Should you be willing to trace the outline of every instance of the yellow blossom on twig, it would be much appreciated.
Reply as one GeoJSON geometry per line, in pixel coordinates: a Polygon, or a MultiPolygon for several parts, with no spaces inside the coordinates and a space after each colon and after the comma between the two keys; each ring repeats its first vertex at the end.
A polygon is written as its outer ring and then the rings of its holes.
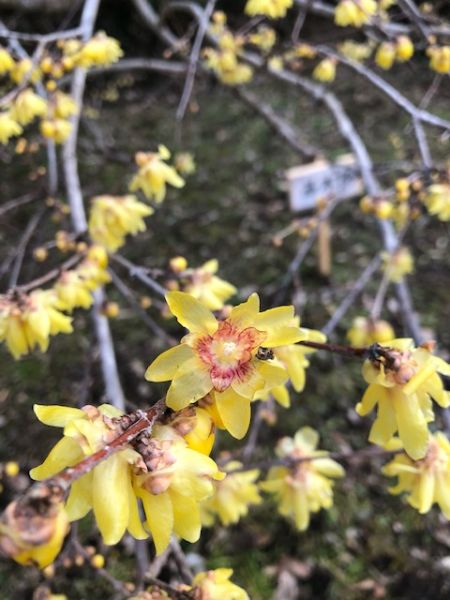
{"type": "Polygon", "coordinates": [[[134,158],[139,169],[138,173],[133,178],[129,187],[130,191],[135,191],[140,189],[148,199],[154,199],[157,203],[161,203],[164,199],[166,194],[166,184],[172,185],[173,187],[182,188],[185,184],[184,180],[179,176],[174,167],[170,166],[165,162],[172,156],[166,146],[160,145],[157,153],[147,152],[149,153],[138,152],[134,158]]]}

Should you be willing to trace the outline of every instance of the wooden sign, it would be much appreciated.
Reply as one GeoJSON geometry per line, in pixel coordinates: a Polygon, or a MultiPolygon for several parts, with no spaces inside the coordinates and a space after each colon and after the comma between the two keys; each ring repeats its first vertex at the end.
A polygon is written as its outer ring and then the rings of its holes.
{"type": "Polygon", "coordinates": [[[346,199],[360,195],[363,190],[362,182],[356,162],[352,154],[342,156],[333,163],[320,159],[308,164],[289,169],[286,173],[289,185],[289,193],[291,210],[296,212],[314,209],[317,205],[317,201],[322,198],[333,199],[346,199]]]}

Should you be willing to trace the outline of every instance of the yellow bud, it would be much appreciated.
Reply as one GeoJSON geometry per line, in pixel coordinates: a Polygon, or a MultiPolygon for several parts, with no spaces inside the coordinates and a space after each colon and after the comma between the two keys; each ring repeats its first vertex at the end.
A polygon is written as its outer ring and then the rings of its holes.
{"type": "Polygon", "coordinates": [[[48,250],[44,247],[39,247],[34,249],[33,254],[34,259],[38,262],[43,262],[47,259],[48,255],[48,250]]]}
{"type": "Polygon", "coordinates": [[[45,74],[49,74],[51,71],[53,66],[53,62],[51,58],[52,57],[46,57],[41,61],[40,66],[41,71],[45,74]]]}
{"type": "Polygon", "coordinates": [[[47,91],[52,92],[56,90],[57,86],[56,82],[54,80],[50,80],[46,82],[46,87],[47,91]]]}
{"type": "Polygon", "coordinates": [[[80,567],[81,566],[84,564],[84,558],[81,554],[77,554],[79,555],[76,555],[74,561],[75,565],[80,567]]]}
{"type": "Polygon", "coordinates": [[[74,68],[75,64],[75,62],[73,58],[71,57],[65,57],[62,59],[62,63],[64,70],[69,71],[70,71],[74,68]]]}
{"type": "Polygon", "coordinates": [[[408,199],[410,195],[410,184],[408,178],[401,178],[396,180],[395,185],[397,199],[400,201],[404,201],[408,199]]]}
{"type": "Polygon", "coordinates": [[[414,46],[410,38],[406,35],[402,35],[397,38],[396,51],[396,57],[399,62],[405,62],[409,60],[413,56],[414,52],[414,46]]]}
{"type": "Polygon", "coordinates": [[[152,304],[152,300],[151,298],[147,296],[143,296],[140,300],[140,304],[143,309],[148,309],[152,304]]]}
{"type": "Polygon", "coordinates": [[[371,212],[372,212],[374,205],[373,200],[372,198],[368,196],[364,196],[360,201],[359,205],[360,209],[362,212],[367,214],[371,212]]]}
{"type": "Polygon", "coordinates": [[[87,251],[88,247],[87,243],[85,242],[78,242],[76,245],[76,251],[79,253],[84,253],[87,251]]]}
{"type": "Polygon", "coordinates": [[[166,287],[167,289],[172,291],[176,291],[179,289],[179,285],[177,281],[171,279],[166,282],[166,287]]]}
{"type": "Polygon", "coordinates": [[[375,57],[375,61],[379,67],[385,70],[389,70],[392,66],[395,60],[396,56],[396,47],[392,43],[388,42],[383,42],[378,48],[375,57]]]}
{"type": "Polygon", "coordinates": [[[10,461],[5,464],[4,469],[5,474],[9,477],[14,477],[18,475],[20,471],[20,468],[17,462],[13,461],[10,461]]]}
{"type": "Polygon", "coordinates": [[[51,74],[53,78],[58,79],[62,77],[64,73],[64,72],[63,68],[61,64],[54,64],[51,70],[51,74]]]}
{"type": "Polygon", "coordinates": [[[375,215],[380,219],[387,219],[392,215],[393,207],[393,206],[389,201],[385,200],[381,200],[376,203],[375,208],[375,215]]]}
{"type": "Polygon", "coordinates": [[[21,138],[17,141],[15,149],[16,154],[22,154],[26,151],[27,145],[27,141],[25,138],[21,138]]]}
{"type": "Polygon", "coordinates": [[[186,270],[188,263],[186,259],[182,256],[178,256],[173,258],[172,258],[169,263],[171,270],[175,272],[175,273],[179,273],[186,270]]]}
{"type": "Polygon", "coordinates": [[[120,309],[119,305],[115,302],[107,302],[103,309],[103,314],[109,318],[115,318],[119,315],[120,309]]]}
{"type": "Polygon", "coordinates": [[[45,578],[50,579],[54,577],[55,573],[55,567],[53,563],[43,569],[42,572],[45,578]]]}
{"type": "Polygon", "coordinates": [[[96,554],[91,558],[90,563],[93,567],[99,569],[104,567],[105,563],[105,559],[103,555],[100,554],[96,554]]]}

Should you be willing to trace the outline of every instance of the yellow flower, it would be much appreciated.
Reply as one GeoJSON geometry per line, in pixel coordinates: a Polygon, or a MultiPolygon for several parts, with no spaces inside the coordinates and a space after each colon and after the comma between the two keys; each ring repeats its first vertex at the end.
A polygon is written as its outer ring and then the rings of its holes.
{"type": "Polygon", "coordinates": [[[338,49],[341,54],[350,59],[356,61],[361,62],[370,57],[373,49],[371,43],[358,43],[351,40],[346,40],[338,46],[338,49]]]}
{"type": "Polygon", "coordinates": [[[450,46],[446,46],[436,47],[438,46],[429,48],[427,52],[430,57],[430,68],[439,73],[443,74],[447,74],[450,70],[450,46]]]}
{"type": "Polygon", "coordinates": [[[33,350],[38,345],[43,353],[47,350],[50,336],[60,333],[72,333],[71,318],[59,312],[58,300],[56,294],[51,290],[35,290],[28,295],[22,294],[15,296],[0,296],[0,341],[4,341],[12,355],[17,359],[33,350]]]}
{"type": "Polygon", "coordinates": [[[33,64],[32,60],[28,58],[25,58],[17,62],[16,62],[10,72],[10,76],[13,82],[17,84],[20,84],[28,78],[31,82],[36,83],[40,79],[41,75],[40,71],[37,67],[33,69],[33,64]]]}
{"type": "Polygon", "coordinates": [[[183,290],[191,295],[211,310],[221,310],[227,300],[237,292],[237,289],[231,284],[215,275],[217,273],[219,265],[217,259],[212,259],[195,269],[190,269],[186,271],[186,283],[182,283],[183,290]]]}
{"type": "Polygon", "coordinates": [[[187,443],[188,447],[203,454],[209,455],[214,444],[216,425],[212,417],[206,409],[198,406],[189,406],[182,410],[175,412],[170,422],[170,426],[175,429],[180,436],[182,436],[187,443]]]}
{"type": "Polygon", "coordinates": [[[396,59],[400,62],[406,62],[410,60],[414,53],[414,46],[410,38],[406,35],[402,35],[397,38],[396,43],[396,59]]]}
{"type": "Polygon", "coordinates": [[[317,432],[309,427],[304,427],[295,434],[294,438],[283,438],[277,445],[277,455],[281,458],[290,459],[294,461],[303,457],[313,457],[313,460],[294,462],[292,467],[282,466],[277,466],[270,468],[267,479],[259,485],[263,490],[275,495],[278,503],[278,510],[283,516],[293,519],[297,528],[302,532],[308,528],[310,520],[310,513],[317,512],[323,508],[328,509],[333,505],[333,478],[343,477],[344,469],[336,462],[328,457],[328,452],[316,449],[319,439],[317,432]]]}
{"type": "Polygon", "coordinates": [[[174,167],[165,163],[171,156],[169,151],[165,146],[160,145],[157,153],[150,153],[138,152],[135,157],[136,163],[139,168],[138,172],[131,181],[129,188],[132,191],[141,190],[148,199],[153,199],[158,203],[163,201],[166,194],[166,183],[178,188],[182,188],[185,184],[184,180],[179,176],[174,167]]]}
{"type": "Polygon", "coordinates": [[[408,248],[406,247],[402,247],[392,253],[382,252],[381,254],[383,261],[383,268],[389,280],[396,283],[400,282],[404,276],[413,272],[414,268],[413,258],[408,248]]]}
{"type": "Polygon", "coordinates": [[[21,91],[15,100],[11,111],[11,115],[20,125],[28,125],[35,117],[45,115],[47,108],[47,102],[29,88],[21,91]]]}
{"type": "Polygon", "coordinates": [[[387,321],[381,320],[374,321],[369,318],[361,317],[356,317],[353,321],[351,329],[347,333],[347,337],[352,347],[365,347],[377,343],[383,344],[395,338],[395,334],[393,328],[387,321]]]}
{"type": "Polygon", "coordinates": [[[389,70],[394,63],[396,56],[396,49],[395,45],[390,42],[382,42],[379,46],[375,55],[375,61],[379,67],[385,70],[389,70]]]}
{"type": "Polygon", "coordinates": [[[10,72],[14,67],[14,61],[9,52],[4,48],[0,46],[0,75],[4,75],[6,73],[10,72]]]}
{"type": "Polygon", "coordinates": [[[46,119],[41,121],[40,126],[40,130],[42,135],[46,138],[51,139],[57,143],[64,143],[70,134],[72,128],[72,124],[68,121],[64,119],[56,118],[54,119],[46,119]]]}
{"type": "Polygon", "coordinates": [[[370,431],[369,440],[373,443],[384,446],[388,443],[397,431],[407,454],[415,460],[423,458],[426,452],[429,439],[427,423],[434,420],[432,400],[436,401],[441,407],[450,406],[450,394],[444,390],[443,385],[438,373],[450,375],[450,367],[441,359],[432,355],[428,345],[415,348],[412,341],[408,339],[395,339],[384,345],[385,351],[380,352],[378,360],[366,360],[363,366],[363,375],[369,385],[361,401],[355,408],[360,417],[367,415],[378,405],[377,417],[370,431]]]}
{"type": "Polygon", "coordinates": [[[337,25],[345,27],[350,26],[360,27],[369,21],[371,16],[375,14],[377,10],[377,3],[373,0],[341,0],[335,10],[335,22],[337,25]]]}
{"type": "Polygon", "coordinates": [[[70,95],[65,93],[58,90],[52,98],[52,103],[53,115],[58,119],[67,119],[76,113],[78,109],[76,104],[70,95]]]}
{"type": "Polygon", "coordinates": [[[0,143],[4,144],[8,143],[10,138],[21,134],[23,130],[19,124],[13,117],[10,111],[5,111],[0,113],[0,143]]]}
{"type": "Polygon", "coordinates": [[[237,523],[240,519],[248,514],[249,506],[260,504],[262,500],[255,482],[259,476],[259,470],[255,469],[241,472],[231,472],[243,466],[237,461],[232,461],[225,465],[224,470],[227,474],[225,478],[221,481],[216,481],[214,485],[214,495],[203,503],[201,507],[203,523],[208,526],[212,525],[216,515],[220,520],[224,526],[237,523]]]}
{"type": "Polygon", "coordinates": [[[193,543],[199,539],[201,528],[201,521],[199,503],[213,494],[213,480],[223,478],[224,474],[219,471],[215,462],[206,455],[189,448],[185,440],[171,427],[158,424],[154,426],[151,438],[146,448],[145,460],[150,472],[135,476],[134,483],[135,492],[142,502],[147,520],[146,525],[150,531],[158,554],[164,551],[170,540],[173,531],[182,538],[193,543]]]}
{"type": "Polygon", "coordinates": [[[107,254],[102,246],[91,246],[85,259],[74,269],[62,272],[55,284],[54,289],[57,295],[58,301],[58,307],[63,310],[71,312],[75,308],[80,307],[86,309],[92,305],[93,299],[91,292],[102,285],[110,281],[110,277],[106,269],[108,262],[107,254]]]}
{"type": "Polygon", "coordinates": [[[259,347],[273,348],[294,343],[301,339],[301,329],[291,325],[295,310],[287,305],[259,313],[259,298],[255,293],[244,303],[232,309],[228,318],[220,321],[200,302],[187,293],[174,291],[165,296],[171,311],[182,325],[190,330],[190,334],[184,337],[181,344],[161,354],[147,369],[146,378],[150,381],[172,381],[167,394],[167,405],[174,410],[180,410],[191,403],[198,401],[213,390],[218,411],[225,426],[232,435],[240,439],[246,434],[250,420],[250,403],[258,389],[271,388],[286,382],[287,371],[270,360],[258,357],[259,347]]]}
{"type": "Polygon", "coordinates": [[[245,7],[245,13],[250,16],[260,15],[264,15],[270,18],[275,19],[285,17],[287,12],[293,5],[293,0],[248,0],[248,1],[245,7]]]}
{"type": "Polygon", "coordinates": [[[396,456],[383,469],[384,474],[391,477],[398,477],[398,483],[388,490],[393,494],[407,493],[406,498],[409,504],[415,508],[422,514],[427,513],[435,502],[437,503],[447,519],[450,519],[450,443],[444,433],[438,432],[430,436],[429,444],[424,458],[417,461],[412,460],[407,454],[403,453],[396,456]]]}
{"type": "Polygon", "coordinates": [[[123,55],[119,42],[115,39],[108,36],[103,32],[99,32],[80,48],[73,56],[76,65],[81,67],[88,68],[95,66],[106,66],[117,62],[123,55]]]}
{"type": "MultiPolygon", "coordinates": [[[[74,521],[82,518],[92,509],[105,544],[112,545],[118,543],[127,529],[135,539],[144,539],[148,536],[141,523],[138,510],[138,503],[132,487],[132,465],[141,466],[142,456],[130,448],[126,448],[113,454],[73,483],[66,504],[66,510],[69,521],[74,521]]],[[[52,476],[69,466],[77,464],[85,457],[94,453],[118,436],[121,430],[117,420],[123,413],[110,405],[105,404],[98,407],[86,406],[82,409],[54,406],[35,405],[34,410],[39,420],[46,425],[64,428],[64,435],[52,449],[43,463],[29,472],[33,479],[41,480],[52,476]]]]}
{"type": "Polygon", "coordinates": [[[430,214],[438,216],[439,220],[444,221],[450,221],[450,185],[445,183],[440,184],[434,184],[428,187],[427,192],[424,202],[430,214]]]}
{"type": "Polygon", "coordinates": [[[195,173],[196,169],[196,165],[192,154],[188,152],[184,152],[175,154],[175,167],[179,173],[183,174],[188,175],[195,173]]]}
{"type": "Polygon", "coordinates": [[[334,81],[336,74],[336,61],[330,58],[326,58],[318,63],[313,72],[313,77],[318,80],[324,82],[330,82],[334,81]]]}
{"type": "Polygon", "coordinates": [[[59,553],[68,530],[68,519],[60,496],[51,497],[46,489],[37,487],[31,493],[30,501],[35,502],[35,506],[40,506],[39,510],[33,509],[33,505],[22,507],[18,501],[12,502],[6,509],[0,521],[0,550],[4,556],[9,556],[21,565],[36,565],[42,569],[51,564],[59,553]]]}
{"type": "Polygon", "coordinates": [[[249,35],[249,42],[258,47],[264,52],[269,52],[272,48],[276,41],[276,33],[272,28],[261,26],[253,33],[249,35]]]}
{"type": "Polygon", "coordinates": [[[230,581],[230,579],[233,574],[233,569],[220,568],[214,570],[198,573],[193,580],[193,587],[194,597],[200,600],[249,600],[249,597],[245,590],[230,581]]]}
{"type": "Polygon", "coordinates": [[[152,214],[153,209],[138,201],[135,195],[117,196],[104,195],[95,197],[92,200],[89,222],[89,232],[92,240],[97,243],[105,247],[108,251],[113,252],[122,246],[125,242],[125,238],[128,233],[134,235],[139,232],[146,231],[146,227],[143,218],[152,214]]]}
{"type": "Polygon", "coordinates": [[[221,43],[221,50],[217,51],[210,48],[206,48],[203,54],[206,60],[206,66],[213,71],[221,82],[227,85],[240,85],[246,83],[252,79],[253,71],[251,67],[245,64],[239,63],[238,57],[239,47],[231,34],[226,34],[221,36],[219,43],[221,43]],[[224,40],[228,43],[223,44],[224,40]]]}

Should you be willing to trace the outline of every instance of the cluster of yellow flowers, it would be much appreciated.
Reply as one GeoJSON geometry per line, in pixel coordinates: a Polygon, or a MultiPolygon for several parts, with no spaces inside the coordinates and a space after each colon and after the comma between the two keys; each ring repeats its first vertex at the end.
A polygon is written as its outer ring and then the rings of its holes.
{"type": "Polygon", "coordinates": [[[279,441],[277,448],[277,455],[291,464],[287,466],[275,466],[270,469],[266,480],[260,484],[262,489],[274,495],[277,501],[279,512],[284,516],[293,520],[297,528],[302,532],[308,528],[311,514],[331,507],[333,502],[333,479],[344,476],[344,470],[338,463],[328,457],[328,452],[317,449],[319,437],[316,431],[308,427],[303,427],[291,438],[286,437],[279,441]]]}
{"type": "Polygon", "coordinates": [[[217,311],[223,309],[226,301],[232,296],[237,293],[237,289],[230,283],[218,277],[216,274],[219,268],[219,264],[217,259],[211,259],[199,267],[195,268],[189,267],[186,259],[181,256],[171,258],[170,265],[171,269],[177,276],[176,280],[171,279],[167,283],[168,289],[178,289],[188,293],[195,298],[210,310],[217,311]]]}
{"type": "MultiPolygon", "coordinates": [[[[172,381],[166,396],[166,404],[175,411],[206,398],[205,408],[210,412],[217,426],[222,426],[238,439],[242,438],[248,430],[251,412],[250,403],[259,394],[269,392],[286,383],[290,374],[284,363],[292,365],[291,371],[304,373],[305,362],[294,364],[292,352],[296,350],[296,342],[321,333],[299,328],[299,320],[294,317],[294,307],[285,306],[259,312],[259,297],[253,293],[246,302],[233,308],[225,319],[219,320],[200,302],[186,292],[172,291],[166,297],[171,311],[180,323],[191,332],[183,338],[181,344],[168,350],[156,358],[146,371],[146,378],[150,381],[172,381]],[[275,355],[278,350],[281,354],[279,358],[275,355]]],[[[300,375],[297,383],[303,383],[300,375]]]]}
{"type": "Polygon", "coordinates": [[[437,183],[430,185],[427,189],[426,195],[424,199],[424,203],[430,214],[438,216],[439,220],[444,221],[450,221],[450,185],[447,181],[441,183],[437,183]]]}
{"type": "Polygon", "coordinates": [[[28,294],[24,294],[19,291],[0,296],[0,341],[4,341],[15,360],[37,347],[44,352],[48,349],[50,336],[56,335],[60,333],[72,333],[71,318],[60,312],[60,305],[57,293],[53,290],[36,290],[28,294]]]}
{"type": "Polygon", "coordinates": [[[353,26],[358,28],[369,22],[372,16],[376,14],[378,8],[376,0],[340,0],[335,10],[335,23],[339,26],[345,27],[349,26],[353,26]]]}
{"type": "Polygon", "coordinates": [[[440,46],[436,45],[428,48],[427,53],[430,58],[430,68],[438,73],[444,74],[448,74],[450,71],[450,46],[440,46]]]}
{"type": "MultiPolygon", "coordinates": [[[[65,507],[69,521],[78,520],[92,510],[105,544],[117,544],[127,529],[135,539],[145,539],[151,533],[157,552],[161,553],[169,543],[172,532],[193,543],[199,538],[201,526],[199,503],[213,493],[212,480],[224,478],[214,461],[206,455],[190,448],[187,441],[171,425],[157,424],[153,429],[150,437],[142,438],[135,448],[128,446],[112,455],[73,483],[65,507]],[[142,502],[146,519],[144,528],[139,515],[138,499],[142,502]]],[[[56,474],[66,467],[74,465],[103,447],[119,435],[121,431],[121,411],[109,405],[103,405],[99,407],[87,406],[81,409],[58,406],[36,406],[35,411],[40,421],[51,426],[64,427],[64,436],[53,448],[45,461],[29,473],[34,479],[41,480],[56,474]]]]}
{"type": "Polygon", "coordinates": [[[138,201],[134,195],[116,196],[105,195],[92,198],[89,222],[89,233],[92,240],[103,247],[110,252],[114,252],[119,248],[124,245],[127,233],[133,235],[146,230],[144,217],[149,216],[154,212],[152,208],[138,201]]]}
{"type": "Polygon", "coordinates": [[[403,63],[411,59],[414,53],[414,46],[410,38],[405,35],[401,35],[393,42],[389,42],[387,41],[380,44],[375,55],[375,61],[381,69],[388,70],[392,67],[395,61],[403,63]]]}
{"type": "Polygon", "coordinates": [[[59,143],[65,142],[72,128],[69,119],[76,112],[77,108],[72,98],[59,90],[57,81],[66,73],[77,67],[91,68],[97,66],[105,66],[117,61],[123,54],[117,41],[100,32],[85,43],[75,39],[58,41],[60,56],[53,56],[47,53],[37,65],[28,57],[16,61],[5,48],[0,47],[0,76],[9,75],[11,83],[18,85],[17,91],[10,103],[0,112],[0,143],[6,144],[10,138],[20,135],[23,131],[23,127],[32,123],[36,118],[40,118],[40,130],[42,135],[59,143]],[[43,97],[34,90],[34,85],[43,81],[49,97],[43,97]]]}
{"type": "Polygon", "coordinates": [[[287,12],[293,5],[293,0],[248,0],[245,9],[245,13],[250,16],[263,15],[272,19],[276,19],[285,17],[287,12]]]}
{"type": "Polygon", "coordinates": [[[387,252],[382,252],[381,254],[383,262],[383,269],[389,281],[396,283],[400,282],[404,276],[413,272],[414,268],[414,264],[412,255],[410,251],[407,247],[403,246],[391,253],[387,252]]]}
{"type": "Polygon", "coordinates": [[[393,328],[387,321],[381,320],[374,320],[364,317],[356,317],[353,321],[351,329],[347,332],[347,337],[352,347],[366,347],[376,343],[382,344],[386,343],[395,338],[395,334],[393,328]]]}
{"type": "Polygon", "coordinates": [[[337,61],[333,58],[325,58],[318,63],[313,72],[313,77],[318,80],[324,82],[331,82],[335,80],[336,74],[336,67],[337,61]]]}
{"type": "Polygon", "coordinates": [[[17,359],[38,347],[44,353],[48,348],[50,337],[62,333],[72,333],[72,319],[63,312],[70,312],[77,307],[89,308],[93,302],[92,291],[110,279],[106,269],[108,260],[105,250],[99,246],[91,246],[87,251],[85,257],[76,268],[62,272],[52,288],[47,290],[37,289],[27,294],[18,289],[0,296],[0,341],[4,341],[11,354],[17,359]]]}
{"type": "Polygon", "coordinates": [[[135,156],[135,161],[139,169],[138,173],[133,177],[129,187],[130,191],[142,190],[147,199],[154,199],[155,202],[160,203],[164,200],[166,193],[166,185],[169,184],[177,188],[181,188],[186,184],[173,166],[168,165],[166,161],[170,159],[171,155],[170,151],[164,146],[160,145],[157,153],[149,152],[138,152],[135,156]]]}
{"type": "Polygon", "coordinates": [[[369,385],[361,401],[355,408],[359,415],[368,415],[378,404],[378,413],[369,435],[370,441],[381,446],[387,446],[397,432],[407,454],[414,460],[424,459],[429,444],[430,436],[427,423],[434,420],[432,398],[442,407],[448,407],[450,403],[450,394],[446,392],[439,374],[450,375],[450,367],[444,360],[432,354],[432,347],[428,344],[415,348],[411,339],[395,339],[381,346],[379,357],[374,360],[366,360],[363,366],[363,375],[369,385]]]}

